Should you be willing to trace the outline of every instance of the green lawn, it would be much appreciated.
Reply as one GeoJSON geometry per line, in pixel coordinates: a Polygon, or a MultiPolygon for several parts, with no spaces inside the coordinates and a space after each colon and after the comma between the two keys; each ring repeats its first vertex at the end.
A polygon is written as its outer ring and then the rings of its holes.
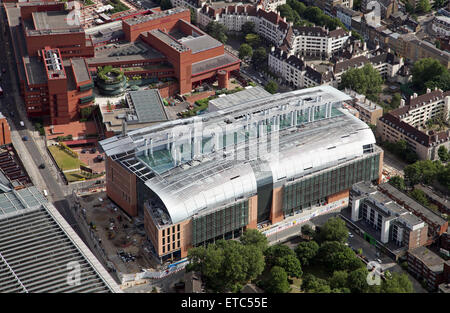
{"type": "Polygon", "coordinates": [[[85,165],[77,158],[73,157],[63,150],[58,147],[60,146],[49,146],[48,148],[56,162],[58,166],[62,171],[66,170],[77,169],[79,168],[80,164],[85,165]]]}
{"type": "Polygon", "coordinates": [[[72,172],[64,173],[64,174],[66,178],[69,183],[72,182],[97,178],[102,176],[102,174],[97,174],[89,175],[80,171],[78,172],[72,172]]]}

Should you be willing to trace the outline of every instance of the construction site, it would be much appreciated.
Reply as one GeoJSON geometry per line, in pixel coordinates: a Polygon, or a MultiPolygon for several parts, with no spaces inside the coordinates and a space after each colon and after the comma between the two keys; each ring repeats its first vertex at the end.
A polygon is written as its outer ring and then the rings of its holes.
{"type": "Polygon", "coordinates": [[[77,197],[79,207],[78,214],[81,220],[89,230],[91,237],[98,245],[110,271],[116,272],[120,280],[122,275],[139,273],[143,271],[160,270],[161,267],[153,257],[146,239],[143,223],[139,218],[130,218],[112,202],[107,198],[105,192],[98,193],[77,197]]]}

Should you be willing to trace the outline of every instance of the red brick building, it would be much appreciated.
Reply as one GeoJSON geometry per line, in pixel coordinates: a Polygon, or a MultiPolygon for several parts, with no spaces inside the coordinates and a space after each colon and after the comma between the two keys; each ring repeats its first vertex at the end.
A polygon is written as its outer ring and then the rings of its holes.
{"type": "Polygon", "coordinates": [[[6,118],[0,113],[0,146],[6,145],[11,143],[11,137],[10,128],[6,118]]]}
{"type": "Polygon", "coordinates": [[[419,247],[413,250],[409,250],[407,254],[408,270],[411,274],[417,278],[426,282],[428,289],[432,290],[436,290],[440,284],[447,282],[448,277],[450,269],[450,261],[446,261],[430,250],[424,247],[419,247]]]}
{"type": "Polygon", "coordinates": [[[93,99],[93,85],[91,76],[84,58],[94,55],[94,48],[90,39],[85,34],[83,29],[73,23],[70,18],[70,12],[64,10],[64,3],[49,2],[45,3],[29,2],[28,3],[4,4],[14,51],[21,90],[24,100],[26,112],[30,116],[50,116],[50,124],[65,124],[77,119],[80,109],[92,104],[93,99]]]}
{"type": "Polygon", "coordinates": [[[161,87],[163,97],[189,93],[205,81],[219,80],[219,88],[227,88],[230,72],[240,70],[240,60],[225,51],[224,45],[190,23],[190,10],[178,7],[170,10],[153,9],[125,18],[122,23],[122,29],[127,43],[118,43],[111,46],[94,47],[92,34],[86,34],[84,30],[72,20],[73,12],[65,10],[64,3],[56,2],[4,3],[17,64],[22,94],[25,101],[26,110],[29,116],[50,116],[52,124],[64,124],[77,119],[80,109],[93,103],[93,81],[90,73],[95,73],[97,67],[109,65],[121,68],[130,80],[135,76],[157,82],[171,80],[161,87]],[[57,73],[49,73],[45,53],[51,53],[53,59],[57,58],[61,68],[57,73]]]}
{"type": "Polygon", "coordinates": [[[229,74],[232,71],[239,70],[240,66],[240,60],[225,52],[224,45],[201,30],[190,23],[190,10],[183,8],[177,7],[173,9],[164,11],[152,10],[152,14],[145,15],[128,19],[123,21],[123,30],[126,40],[131,41],[141,40],[164,55],[166,59],[172,66],[174,71],[174,75],[178,82],[180,94],[188,93],[197,85],[203,81],[211,78],[216,79],[220,76],[219,83],[219,87],[226,88],[228,84],[229,74]]]}

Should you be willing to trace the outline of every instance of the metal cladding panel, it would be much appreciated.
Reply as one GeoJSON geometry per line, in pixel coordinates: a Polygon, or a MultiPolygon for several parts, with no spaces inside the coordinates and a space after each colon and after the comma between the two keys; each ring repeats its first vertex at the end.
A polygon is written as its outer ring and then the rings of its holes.
{"type": "Polygon", "coordinates": [[[161,200],[164,204],[170,216],[173,223],[177,223],[187,219],[193,215],[202,211],[219,207],[227,203],[235,202],[239,198],[246,198],[253,194],[257,191],[255,174],[249,164],[245,164],[235,168],[233,171],[217,173],[206,179],[207,183],[199,183],[190,185],[188,188],[184,189],[182,194],[173,195],[170,188],[166,188],[163,183],[157,180],[150,180],[145,183],[161,200]],[[236,176],[235,173],[240,173],[240,176],[231,180],[229,179],[236,176]]]}

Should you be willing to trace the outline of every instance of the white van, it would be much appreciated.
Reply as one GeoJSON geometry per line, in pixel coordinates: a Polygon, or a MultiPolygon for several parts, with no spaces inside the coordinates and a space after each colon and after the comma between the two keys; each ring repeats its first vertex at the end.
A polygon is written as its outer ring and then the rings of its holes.
{"type": "Polygon", "coordinates": [[[43,190],[44,196],[47,197],[48,195],[48,194],[47,190],[43,190]]]}
{"type": "Polygon", "coordinates": [[[22,121],[20,121],[20,126],[24,127],[24,122],[22,121]]]}

